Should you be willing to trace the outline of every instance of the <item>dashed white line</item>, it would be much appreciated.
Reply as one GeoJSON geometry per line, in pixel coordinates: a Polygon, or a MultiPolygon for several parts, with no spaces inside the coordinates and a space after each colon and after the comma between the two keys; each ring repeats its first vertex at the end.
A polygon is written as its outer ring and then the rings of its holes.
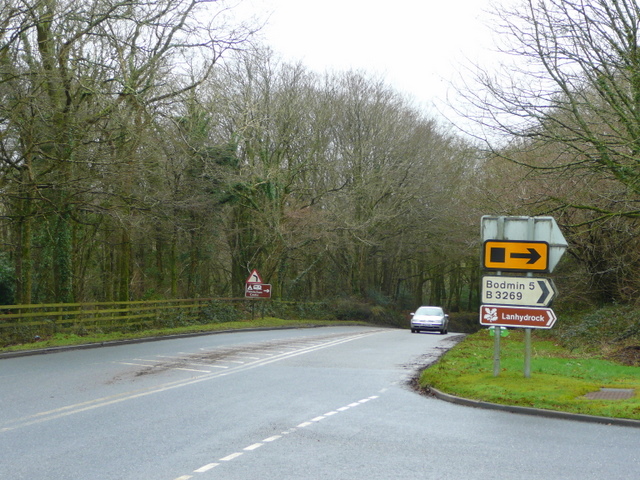
{"type": "Polygon", "coordinates": [[[237,452],[226,456],[222,458],[220,458],[220,461],[226,461],[224,462],[230,461],[244,454],[242,453],[244,452],[237,452]]]}
{"type": "Polygon", "coordinates": [[[194,469],[194,473],[204,473],[219,465],[219,463],[211,463],[203,466],[195,470],[194,469]]]}
{"type": "MultiPolygon", "coordinates": [[[[273,435],[264,439],[260,442],[255,443],[243,448],[243,452],[235,452],[219,459],[220,462],[229,462],[241,456],[245,452],[253,451],[261,447],[266,443],[274,442],[283,436],[294,432],[299,428],[303,428],[314,424],[314,422],[319,422],[328,417],[335,415],[339,412],[345,411],[351,408],[365,403],[371,400],[379,398],[379,396],[375,395],[328,412],[323,415],[315,417],[309,421],[304,422],[281,433],[281,435],[273,435]]],[[[193,473],[204,473],[221,464],[220,463],[214,462],[203,466],[193,471],[193,473]]],[[[194,477],[190,475],[184,475],[173,480],[188,480],[194,477]]]]}

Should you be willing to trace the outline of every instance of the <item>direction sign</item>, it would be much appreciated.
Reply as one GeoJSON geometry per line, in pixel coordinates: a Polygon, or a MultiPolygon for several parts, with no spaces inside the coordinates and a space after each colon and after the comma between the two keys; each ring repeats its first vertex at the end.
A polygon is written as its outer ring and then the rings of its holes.
{"type": "Polygon", "coordinates": [[[251,283],[247,282],[245,288],[245,298],[271,298],[271,284],[251,283]]]}
{"type": "Polygon", "coordinates": [[[518,241],[487,240],[484,244],[483,265],[484,269],[510,271],[547,271],[548,267],[548,260],[549,246],[548,242],[518,241]]]}
{"type": "Polygon", "coordinates": [[[481,221],[482,241],[496,239],[514,241],[541,241],[549,243],[548,264],[548,271],[552,272],[567,248],[568,244],[554,218],[549,216],[530,217],[520,216],[494,216],[484,215],[481,221]]]}
{"type": "Polygon", "coordinates": [[[537,306],[544,307],[549,306],[557,294],[553,281],[546,278],[499,276],[484,276],[482,279],[482,294],[481,303],[486,304],[532,306],[537,306]]]}
{"type": "Polygon", "coordinates": [[[549,308],[529,307],[490,305],[482,305],[480,312],[480,324],[487,326],[495,326],[548,329],[552,328],[557,318],[554,312],[549,308]]]}

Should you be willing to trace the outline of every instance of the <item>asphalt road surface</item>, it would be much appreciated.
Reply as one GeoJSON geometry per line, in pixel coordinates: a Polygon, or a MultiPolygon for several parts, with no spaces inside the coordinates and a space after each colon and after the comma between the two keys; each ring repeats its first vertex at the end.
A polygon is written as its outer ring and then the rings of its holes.
{"type": "Polygon", "coordinates": [[[135,480],[373,479],[510,479],[637,479],[640,475],[640,431],[634,428],[592,424],[463,407],[420,395],[406,385],[418,367],[433,360],[454,343],[456,335],[412,334],[405,330],[362,327],[325,328],[231,333],[0,360],[0,479],[50,480],[135,480]]]}

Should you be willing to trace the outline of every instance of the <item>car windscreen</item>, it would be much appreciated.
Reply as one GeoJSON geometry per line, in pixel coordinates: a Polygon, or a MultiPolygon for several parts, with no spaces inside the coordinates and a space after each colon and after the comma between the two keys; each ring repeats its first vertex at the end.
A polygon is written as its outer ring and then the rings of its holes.
{"type": "Polygon", "coordinates": [[[435,307],[421,307],[416,311],[416,315],[438,316],[442,316],[443,312],[441,308],[435,307]]]}

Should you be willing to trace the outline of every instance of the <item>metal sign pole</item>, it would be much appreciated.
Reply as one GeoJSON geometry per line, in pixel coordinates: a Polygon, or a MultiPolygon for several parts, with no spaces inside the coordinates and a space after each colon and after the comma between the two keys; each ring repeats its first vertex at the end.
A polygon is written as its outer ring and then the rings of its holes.
{"type": "Polygon", "coordinates": [[[531,374],[531,334],[532,328],[525,328],[525,351],[524,374],[524,378],[530,378],[531,374]]]}
{"type": "Polygon", "coordinates": [[[493,376],[498,378],[500,371],[500,347],[501,327],[497,325],[494,329],[494,347],[493,370],[493,376]]]}
{"type": "MultiPolygon", "coordinates": [[[[524,378],[531,378],[531,334],[532,328],[525,328],[525,344],[524,367],[524,378]]],[[[535,221],[533,217],[528,219],[527,233],[529,238],[535,238],[535,221]]],[[[533,277],[533,272],[529,272],[525,275],[528,277],[533,277]]]]}
{"type": "MultiPolygon", "coordinates": [[[[495,336],[494,341],[494,351],[493,374],[494,377],[498,377],[500,372],[500,350],[501,326],[494,326],[494,333],[495,336]]],[[[504,240],[504,225],[505,221],[504,217],[499,217],[497,223],[497,234],[496,239],[500,240],[504,240]]],[[[499,276],[502,275],[502,271],[497,271],[495,274],[499,276]]]]}

